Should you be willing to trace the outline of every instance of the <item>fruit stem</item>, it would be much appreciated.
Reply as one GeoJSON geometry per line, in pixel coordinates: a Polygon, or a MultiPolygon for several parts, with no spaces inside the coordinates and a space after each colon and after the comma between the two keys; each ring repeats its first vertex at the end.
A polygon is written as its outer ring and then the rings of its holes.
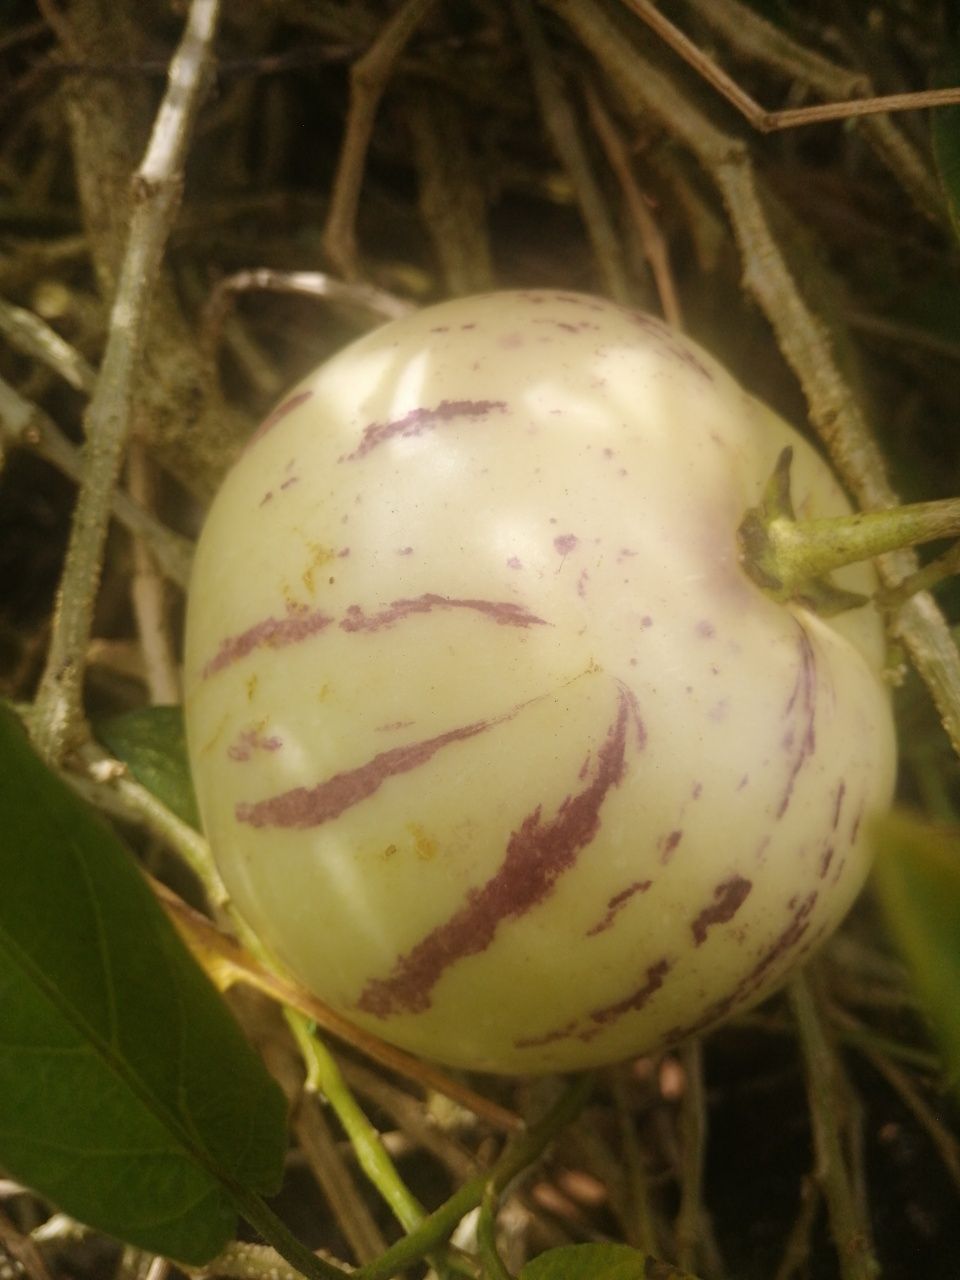
{"type": "Polygon", "coordinates": [[[738,531],[743,566],[752,579],[778,600],[816,599],[825,587],[833,597],[832,612],[864,602],[862,598],[845,592],[846,604],[832,587],[822,581],[833,570],[895,550],[960,534],[960,499],[953,498],[843,516],[796,520],[789,491],[793,448],[783,449],[760,504],[747,511],[738,531]]]}

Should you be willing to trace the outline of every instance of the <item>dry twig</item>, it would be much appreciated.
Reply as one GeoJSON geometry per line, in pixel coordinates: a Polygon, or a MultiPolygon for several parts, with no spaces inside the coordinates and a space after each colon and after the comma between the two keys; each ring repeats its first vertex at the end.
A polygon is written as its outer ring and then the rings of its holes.
{"type": "Polygon", "coordinates": [[[100,578],[111,501],[129,428],[135,381],[141,360],[152,286],[181,197],[183,164],[191,129],[207,83],[213,38],[219,11],[219,0],[193,0],[181,43],[171,63],[168,88],[157,115],[150,141],[134,180],[135,201],[126,251],[111,312],[110,331],[98,380],[86,417],[87,463],[75,513],[47,663],[31,723],[35,745],[48,760],[56,761],[85,734],[82,695],[84,662],[90,639],[95,582],[100,578]]]}

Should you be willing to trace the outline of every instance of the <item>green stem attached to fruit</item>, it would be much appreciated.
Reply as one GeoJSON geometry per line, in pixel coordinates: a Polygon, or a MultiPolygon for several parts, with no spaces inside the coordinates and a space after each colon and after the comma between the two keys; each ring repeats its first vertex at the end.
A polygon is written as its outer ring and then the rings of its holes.
{"type": "Polygon", "coordinates": [[[780,455],[761,502],[747,512],[738,531],[743,566],[752,579],[776,600],[805,602],[826,616],[866,603],[864,597],[835,587],[826,576],[836,569],[903,548],[960,534],[960,499],[947,499],[843,516],[796,520],[789,491],[793,448],[786,447],[780,455]]]}

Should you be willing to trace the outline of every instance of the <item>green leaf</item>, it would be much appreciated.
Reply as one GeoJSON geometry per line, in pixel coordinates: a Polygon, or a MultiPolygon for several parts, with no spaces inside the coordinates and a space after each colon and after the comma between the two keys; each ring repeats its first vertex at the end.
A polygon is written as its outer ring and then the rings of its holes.
{"type": "Polygon", "coordinates": [[[582,1244],[552,1249],[539,1256],[522,1268],[519,1280],[697,1280],[690,1274],[624,1245],[606,1244],[582,1244]]]}
{"type": "Polygon", "coordinates": [[[188,760],[182,709],[178,706],[155,706],[122,714],[100,722],[96,726],[96,735],[103,745],[128,767],[134,778],[158,798],[183,821],[199,830],[200,822],[188,760]]]}
{"type": "Polygon", "coordinates": [[[875,837],[878,853],[874,879],[893,934],[913,974],[922,1005],[941,1044],[948,1074],[955,1087],[960,1083],[960,871],[960,838],[955,831],[944,831],[902,812],[894,812],[877,824],[875,837]]]}
{"type": "Polygon", "coordinates": [[[14,716],[0,707],[0,1166],[87,1225],[146,1249],[198,1266],[219,1252],[234,1233],[237,1200],[278,1189],[285,1142],[285,1101],[213,987],[185,949],[130,858],[109,827],[36,758],[14,716]]]}

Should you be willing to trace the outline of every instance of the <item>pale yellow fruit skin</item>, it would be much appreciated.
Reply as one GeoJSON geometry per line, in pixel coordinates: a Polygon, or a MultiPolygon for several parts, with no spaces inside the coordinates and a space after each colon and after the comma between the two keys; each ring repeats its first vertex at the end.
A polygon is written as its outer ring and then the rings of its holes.
{"type": "MultiPolygon", "coordinates": [[[[792,488],[800,516],[847,511],[842,493],[815,451],[696,345],[651,319],[588,296],[535,291],[467,298],[427,309],[366,336],[301,382],[231,471],[213,505],[197,553],[187,621],[186,698],[190,751],[205,827],[227,886],[245,918],[306,986],[362,1026],[407,1049],[458,1067],[524,1073],[585,1068],[669,1044],[762,997],[843,917],[867,874],[866,818],[889,802],[896,763],[879,618],[869,606],[828,622],[769,600],[739,568],[735,532],[787,442],[796,449],[792,488]]],[[[870,591],[870,570],[838,574],[843,586],[870,591]]]]}

